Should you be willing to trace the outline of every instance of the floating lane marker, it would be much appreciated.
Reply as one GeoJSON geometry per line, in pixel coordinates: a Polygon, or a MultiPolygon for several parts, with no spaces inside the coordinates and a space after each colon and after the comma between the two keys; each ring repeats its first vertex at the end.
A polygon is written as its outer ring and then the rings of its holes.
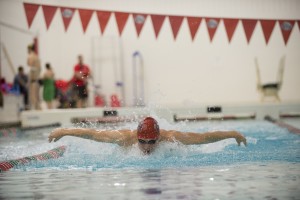
{"type": "Polygon", "coordinates": [[[36,155],[25,157],[13,160],[6,161],[0,162],[0,172],[7,171],[12,168],[19,165],[23,165],[27,164],[32,161],[41,161],[51,159],[55,159],[60,157],[63,156],[64,153],[66,149],[66,146],[61,146],[56,148],[55,148],[44,153],[36,155]]]}
{"type": "Polygon", "coordinates": [[[297,128],[293,126],[283,122],[279,120],[273,119],[273,118],[269,116],[265,116],[265,120],[266,120],[279,126],[280,127],[285,128],[290,132],[296,134],[300,134],[300,129],[297,128]]]}

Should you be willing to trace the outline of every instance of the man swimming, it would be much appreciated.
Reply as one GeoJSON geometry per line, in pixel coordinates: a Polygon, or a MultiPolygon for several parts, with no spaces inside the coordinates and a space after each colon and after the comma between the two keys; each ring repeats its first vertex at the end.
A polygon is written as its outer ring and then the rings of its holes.
{"type": "Polygon", "coordinates": [[[219,131],[203,133],[202,134],[196,133],[187,132],[185,133],[173,130],[165,130],[159,129],[159,125],[155,119],[151,117],[147,117],[140,122],[136,130],[99,130],[83,128],[63,128],[55,129],[49,136],[49,142],[55,142],[64,136],[73,136],[88,139],[94,140],[100,142],[113,143],[126,147],[131,146],[137,143],[140,150],[145,154],[149,154],[154,151],[155,147],[162,141],[171,142],[179,142],[186,145],[200,144],[204,144],[211,143],[230,138],[234,138],[238,144],[244,143],[245,147],[247,145],[246,138],[238,132],[234,131],[219,131]]]}

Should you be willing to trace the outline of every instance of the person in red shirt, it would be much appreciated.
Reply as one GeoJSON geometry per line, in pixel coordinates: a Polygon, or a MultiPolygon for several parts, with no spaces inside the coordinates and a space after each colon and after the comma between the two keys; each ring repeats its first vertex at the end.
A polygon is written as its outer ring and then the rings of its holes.
{"type": "Polygon", "coordinates": [[[88,97],[88,91],[87,89],[88,79],[91,75],[91,73],[89,67],[85,64],[83,63],[83,59],[82,55],[79,55],[78,58],[78,65],[77,63],[74,67],[74,75],[73,79],[74,89],[76,96],[76,107],[78,108],[82,108],[86,106],[86,101],[88,97]]]}

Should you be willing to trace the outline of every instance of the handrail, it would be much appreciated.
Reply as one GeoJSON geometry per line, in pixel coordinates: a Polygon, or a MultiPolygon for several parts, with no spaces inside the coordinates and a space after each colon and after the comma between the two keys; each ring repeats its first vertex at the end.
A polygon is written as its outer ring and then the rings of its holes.
{"type": "Polygon", "coordinates": [[[133,58],[133,105],[136,106],[143,106],[145,105],[144,100],[144,72],[143,59],[141,53],[138,51],[136,51],[132,54],[133,58]],[[139,74],[138,75],[138,70],[139,70],[139,74]],[[139,69],[138,68],[139,66],[139,69]]]}

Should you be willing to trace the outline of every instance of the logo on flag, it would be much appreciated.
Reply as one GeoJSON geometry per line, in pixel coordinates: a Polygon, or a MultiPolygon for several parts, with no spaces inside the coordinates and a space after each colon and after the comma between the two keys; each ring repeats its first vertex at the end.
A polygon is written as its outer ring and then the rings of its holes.
{"type": "Polygon", "coordinates": [[[137,24],[143,24],[145,20],[145,17],[142,15],[137,15],[134,20],[137,24]]]}
{"type": "Polygon", "coordinates": [[[293,27],[291,23],[286,21],[281,24],[281,29],[285,31],[290,31],[293,27]]]}
{"type": "Polygon", "coordinates": [[[216,28],[218,24],[218,22],[214,19],[210,19],[207,24],[209,28],[216,28]]]}
{"type": "Polygon", "coordinates": [[[71,18],[73,13],[74,12],[70,9],[64,9],[62,13],[63,17],[67,18],[71,18]]]}

